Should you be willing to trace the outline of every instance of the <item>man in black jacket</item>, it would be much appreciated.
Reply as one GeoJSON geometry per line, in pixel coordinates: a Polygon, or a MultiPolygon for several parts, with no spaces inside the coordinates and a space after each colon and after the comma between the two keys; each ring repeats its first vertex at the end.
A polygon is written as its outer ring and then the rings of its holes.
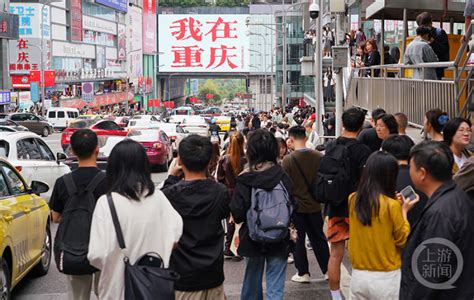
{"type": "Polygon", "coordinates": [[[410,235],[403,253],[400,299],[474,299],[474,204],[464,191],[458,188],[452,179],[453,156],[448,146],[441,142],[424,142],[414,147],[411,152],[410,169],[410,175],[413,182],[418,189],[427,195],[429,199],[421,213],[420,219],[414,226],[410,235]]]}
{"type": "MultiPolygon", "coordinates": [[[[427,12],[423,12],[417,16],[416,21],[419,26],[425,26],[431,28],[431,38],[430,44],[433,50],[438,58],[439,62],[445,62],[450,61],[450,55],[449,42],[448,37],[445,31],[441,28],[437,28],[433,27],[431,14],[427,12]]],[[[444,68],[437,68],[436,73],[439,81],[443,78],[444,74],[444,68]]]]}
{"type": "Polygon", "coordinates": [[[230,212],[229,205],[229,195],[225,186],[206,177],[206,172],[212,153],[212,143],[204,137],[193,135],[182,140],[179,147],[178,165],[171,170],[169,178],[165,182],[163,191],[176,211],[180,214],[183,220],[183,234],[176,248],[171,255],[170,268],[174,270],[180,274],[180,278],[175,285],[177,299],[210,299],[225,300],[223,284],[224,280],[224,273],[223,266],[224,258],[223,254],[224,232],[222,225],[222,220],[227,218],[230,212]],[[180,179],[184,172],[184,180],[180,179]]]}

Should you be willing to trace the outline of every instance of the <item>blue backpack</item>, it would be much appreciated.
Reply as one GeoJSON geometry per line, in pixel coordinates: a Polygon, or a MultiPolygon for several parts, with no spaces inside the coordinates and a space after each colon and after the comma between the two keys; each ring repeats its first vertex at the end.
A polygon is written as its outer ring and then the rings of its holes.
{"type": "Polygon", "coordinates": [[[290,202],[290,197],[281,180],[272,190],[268,190],[257,188],[252,188],[251,202],[251,206],[247,212],[247,225],[250,237],[253,241],[261,243],[277,243],[283,241],[288,235],[288,229],[293,208],[290,202]]]}

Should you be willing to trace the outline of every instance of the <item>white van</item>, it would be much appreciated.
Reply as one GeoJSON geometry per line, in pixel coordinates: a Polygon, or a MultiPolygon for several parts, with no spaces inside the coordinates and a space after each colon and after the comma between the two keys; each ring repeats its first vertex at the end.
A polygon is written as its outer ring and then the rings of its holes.
{"type": "Polygon", "coordinates": [[[57,107],[53,107],[48,109],[47,116],[47,120],[52,124],[54,129],[57,129],[62,130],[68,127],[75,119],[79,117],[79,113],[78,109],[73,108],[57,107]]]}

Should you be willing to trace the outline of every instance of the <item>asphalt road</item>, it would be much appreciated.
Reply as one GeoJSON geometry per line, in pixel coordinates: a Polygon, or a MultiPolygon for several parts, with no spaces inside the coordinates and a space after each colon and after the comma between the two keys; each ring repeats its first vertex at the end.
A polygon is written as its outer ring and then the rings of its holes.
{"type": "MultiPolygon", "coordinates": [[[[12,292],[13,299],[23,299],[28,300],[33,299],[44,300],[67,299],[67,282],[66,276],[58,272],[53,259],[49,273],[42,277],[26,276],[12,292]]],[[[313,253],[308,252],[311,276],[311,283],[307,284],[300,284],[291,282],[291,277],[297,272],[293,264],[288,265],[285,289],[285,299],[331,299],[328,284],[320,270],[313,253]]],[[[240,293],[245,267],[245,261],[236,262],[230,261],[226,261],[224,266],[226,278],[224,283],[226,294],[229,300],[240,299],[240,293]]],[[[348,298],[348,290],[350,282],[350,276],[347,267],[342,266],[342,290],[345,297],[348,298]]],[[[55,153],[61,151],[60,142],[60,134],[56,133],[45,139],[55,153]]],[[[153,173],[153,181],[157,184],[161,183],[166,177],[166,173],[153,173]]],[[[58,225],[53,225],[52,230],[54,235],[58,225]]]]}

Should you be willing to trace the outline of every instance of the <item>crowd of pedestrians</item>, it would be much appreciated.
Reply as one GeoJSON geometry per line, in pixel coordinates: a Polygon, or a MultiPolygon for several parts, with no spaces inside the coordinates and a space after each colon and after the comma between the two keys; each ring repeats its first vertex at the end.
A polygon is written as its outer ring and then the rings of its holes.
{"type": "Polygon", "coordinates": [[[124,277],[129,265],[124,264],[124,258],[134,265],[146,253],[156,253],[162,260],[163,266],[180,274],[174,285],[176,299],[226,299],[224,288],[224,261],[228,258],[246,265],[240,299],[284,299],[287,265],[294,260],[297,272],[290,279],[298,284],[311,283],[307,249],[311,249],[328,284],[332,299],[341,300],[341,269],[347,246],[352,272],[349,299],[472,299],[474,295],[474,197],[474,157],[470,151],[473,119],[451,118],[437,108],[427,112],[424,127],[426,141],[416,145],[406,134],[408,119],[404,113],[390,114],[380,108],[372,111],[370,123],[365,121],[366,112],[358,108],[347,108],[342,115],[342,132],[337,139],[320,139],[313,126],[316,117],[310,106],[298,109],[273,109],[268,112],[235,117],[231,123],[231,131],[223,141],[192,135],[180,142],[176,162],[170,168],[169,175],[159,190],[151,180],[150,166],[144,148],[131,140],[120,141],[109,157],[106,175],[97,170],[96,160],[99,149],[95,133],[86,129],[77,130],[71,138],[72,150],[79,160],[79,168],[56,182],[50,204],[54,222],[60,223],[56,240],[60,254],[57,258],[58,269],[69,277],[70,299],[89,299],[92,290],[102,299],[124,299],[128,288],[128,279],[124,277]],[[72,260],[64,255],[73,236],[84,239],[74,253],[76,270],[70,272],[72,260]],[[436,262],[444,266],[434,279],[422,263],[438,254],[436,262]],[[120,248],[110,201],[115,205],[126,248],[120,248]],[[89,195],[95,201],[73,211],[74,203],[81,200],[80,195],[89,195]],[[81,218],[72,231],[72,216],[81,218]],[[450,261],[443,246],[452,249],[450,261]],[[437,288],[447,281],[449,288],[437,288]]]}

